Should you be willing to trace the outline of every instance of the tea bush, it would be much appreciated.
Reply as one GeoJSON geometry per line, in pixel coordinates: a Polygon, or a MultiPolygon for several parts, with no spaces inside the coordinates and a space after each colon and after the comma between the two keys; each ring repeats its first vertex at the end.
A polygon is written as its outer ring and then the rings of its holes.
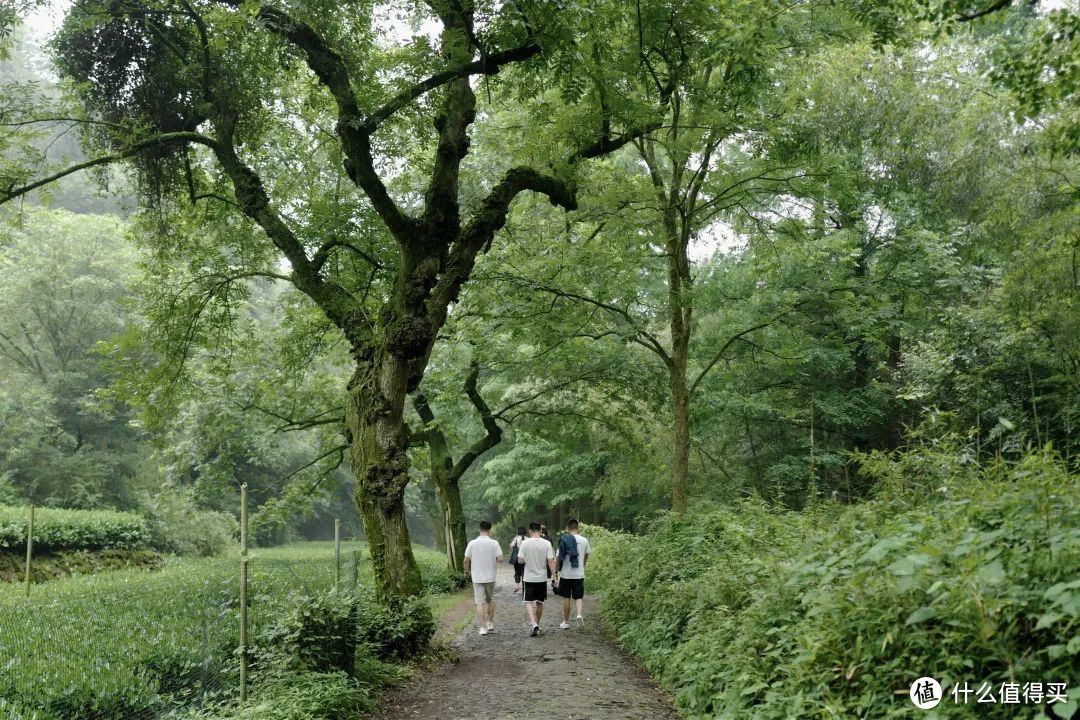
{"type": "MultiPolygon", "coordinates": [[[[29,601],[21,597],[22,587],[0,587],[0,657],[4,658],[5,672],[0,675],[0,695],[16,713],[39,720],[137,720],[190,715],[212,717],[237,694],[238,679],[237,649],[239,614],[236,558],[170,559],[164,570],[153,574],[123,570],[104,575],[73,578],[35,587],[29,601]]],[[[332,543],[307,543],[252,552],[249,595],[253,687],[251,697],[258,704],[262,693],[282,694],[297,701],[324,688],[327,715],[299,714],[290,717],[323,717],[367,702],[374,689],[395,674],[374,656],[401,659],[422,648],[430,634],[430,611],[425,626],[422,612],[395,614],[382,610],[371,594],[370,564],[363,562],[358,569],[359,587],[355,593],[336,586],[332,543]],[[278,681],[287,674],[296,682],[278,681]]],[[[423,564],[435,568],[443,559],[436,552],[416,550],[423,564]]],[[[357,544],[348,545],[345,558],[361,557],[357,544]]],[[[351,581],[351,573],[343,572],[343,585],[351,581]]]]}
{"type": "MultiPolygon", "coordinates": [[[[144,549],[150,547],[152,537],[149,524],[145,519],[133,513],[105,510],[74,510],[51,508],[37,508],[35,512],[34,535],[33,540],[35,551],[46,552],[61,550],[96,550],[113,548],[128,549],[144,549]]],[[[28,515],[27,507],[11,506],[0,506],[0,550],[11,552],[25,552],[28,515]]]]}
{"type": "MultiPolygon", "coordinates": [[[[904,476],[889,495],[851,508],[820,504],[802,513],[779,511],[752,500],[729,508],[696,509],[683,518],[666,517],[647,536],[633,537],[593,532],[595,561],[589,566],[606,591],[603,613],[620,638],[668,688],[687,717],[781,719],[796,717],[861,718],[908,717],[912,709],[906,691],[915,678],[926,674],[939,679],[947,695],[954,683],[999,685],[1003,682],[1076,682],[1080,642],[1080,487],[1050,451],[1033,452],[1020,463],[980,468],[948,462],[925,450],[864,458],[867,472],[904,476]]],[[[986,715],[1035,717],[1045,711],[1070,718],[1080,694],[1074,687],[1069,702],[1046,706],[979,706],[986,715]]],[[[974,710],[949,698],[935,709],[938,717],[970,717],[974,710]]]]}

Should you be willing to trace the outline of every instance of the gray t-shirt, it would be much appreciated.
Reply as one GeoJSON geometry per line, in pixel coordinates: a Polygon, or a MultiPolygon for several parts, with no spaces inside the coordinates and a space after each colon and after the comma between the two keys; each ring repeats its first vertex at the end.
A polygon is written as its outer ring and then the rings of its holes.
{"type": "Polygon", "coordinates": [[[523,576],[524,582],[547,582],[547,559],[554,559],[554,553],[551,543],[541,537],[529,537],[521,543],[518,553],[519,559],[523,559],[525,567],[523,576]]]}
{"type": "Polygon", "coordinates": [[[576,533],[573,536],[577,542],[578,562],[578,568],[572,567],[570,558],[568,556],[562,563],[560,577],[564,579],[584,579],[585,575],[585,557],[589,554],[591,549],[588,539],[576,533]]]}

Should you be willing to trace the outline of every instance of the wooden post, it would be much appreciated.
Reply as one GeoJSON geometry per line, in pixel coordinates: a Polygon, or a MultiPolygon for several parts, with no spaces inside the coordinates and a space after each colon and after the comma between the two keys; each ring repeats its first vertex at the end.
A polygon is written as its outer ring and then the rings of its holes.
{"type": "Polygon", "coordinates": [[[247,595],[248,573],[247,540],[247,484],[243,483],[241,487],[240,532],[240,585],[239,592],[240,614],[240,699],[241,703],[246,702],[247,696],[247,638],[248,618],[247,595]]]}
{"type": "Polygon", "coordinates": [[[335,566],[336,570],[335,579],[335,584],[340,584],[341,580],[341,519],[335,519],[335,566]]]}
{"type": "Polygon", "coordinates": [[[29,509],[29,514],[27,530],[26,552],[25,573],[25,593],[26,597],[30,597],[32,566],[32,551],[33,533],[35,509],[31,502],[29,509]]]}
{"type": "Polygon", "coordinates": [[[814,420],[815,422],[815,409],[813,399],[810,408],[810,433],[809,437],[810,443],[810,454],[809,479],[810,485],[809,490],[816,495],[816,470],[814,420]]]}

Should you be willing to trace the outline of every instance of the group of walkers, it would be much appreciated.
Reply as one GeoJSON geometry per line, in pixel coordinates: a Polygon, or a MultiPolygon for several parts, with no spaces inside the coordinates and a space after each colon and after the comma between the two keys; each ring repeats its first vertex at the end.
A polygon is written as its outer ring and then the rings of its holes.
{"type": "MultiPolygon", "coordinates": [[[[591,548],[588,540],[578,533],[578,520],[570,519],[566,525],[566,532],[559,537],[556,548],[544,525],[534,521],[526,528],[521,526],[510,545],[511,551],[509,561],[515,572],[515,593],[521,594],[532,637],[544,633],[541,624],[550,580],[553,591],[564,600],[561,629],[569,629],[572,605],[576,611],[576,621],[583,624],[583,607],[585,568],[591,548]]],[[[497,564],[503,560],[501,545],[490,535],[491,522],[481,521],[479,536],[468,543],[465,552],[464,569],[471,577],[475,596],[478,630],[481,636],[495,631],[494,618],[495,607],[494,596],[497,564]]]]}

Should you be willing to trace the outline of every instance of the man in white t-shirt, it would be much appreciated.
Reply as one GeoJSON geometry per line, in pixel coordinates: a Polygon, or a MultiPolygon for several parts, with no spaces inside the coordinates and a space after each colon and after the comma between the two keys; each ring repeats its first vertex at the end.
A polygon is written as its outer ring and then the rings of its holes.
{"type": "Polygon", "coordinates": [[[464,571],[471,575],[477,614],[477,620],[480,636],[495,630],[493,619],[495,610],[494,595],[497,563],[502,560],[502,551],[498,541],[490,537],[491,523],[482,520],[479,526],[480,532],[479,536],[468,543],[464,556],[464,571]]]}
{"type": "Polygon", "coordinates": [[[528,525],[529,537],[520,544],[517,557],[524,563],[523,583],[524,587],[523,596],[531,629],[531,636],[535,637],[543,632],[540,626],[543,610],[543,606],[547,596],[547,585],[548,571],[555,572],[554,553],[551,543],[540,536],[541,525],[535,521],[528,525]]]}
{"type": "Polygon", "coordinates": [[[560,537],[558,557],[556,563],[559,574],[557,585],[557,592],[563,599],[563,621],[559,627],[568,630],[571,626],[569,622],[572,599],[576,606],[576,618],[579,623],[583,623],[583,605],[585,568],[591,548],[588,539],[578,534],[579,524],[576,519],[569,519],[566,526],[567,534],[560,537]]]}

